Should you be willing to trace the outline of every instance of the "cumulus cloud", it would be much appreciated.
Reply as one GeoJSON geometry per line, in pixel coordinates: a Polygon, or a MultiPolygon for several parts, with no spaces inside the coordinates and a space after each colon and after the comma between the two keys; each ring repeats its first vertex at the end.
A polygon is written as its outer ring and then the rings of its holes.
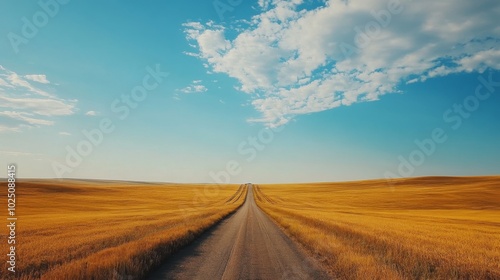
{"type": "Polygon", "coordinates": [[[1,66],[0,67],[0,121],[4,122],[0,126],[0,132],[20,132],[24,129],[32,127],[49,126],[54,125],[53,117],[60,116],[74,115],[76,100],[65,100],[60,98],[40,87],[50,83],[47,79],[45,75],[20,75],[1,66]],[[40,84],[35,86],[32,82],[40,84]]]}
{"type": "Polygon", "coordinates": [[[253,17],[243,29],[209,23],[191,22],[184,25],[187,40],[198,49],[196,56],[201,59],[209,72],[223,73],[236,79],[240,85],[238,89],[253,96],[252,104],[262,116],[249,121],[262,122],[269,126],[281,126],[298,115],[326,110],[359,102],[374,101],[386,94],[399,92],[398,87],[402,84],[423,81],[427,79],[462,72],[481,72],[488,68],[500,69],[500,28],[496,22],[500,11],[500,2],[495,0],[465,1],[442,0],[402,1],[375,0],[367,1],[353,0],[349,1],[327,0],[320,7],[311,8],[301,0],[286,1],[280,0],[258,0],[262,12],[253,17]]]}

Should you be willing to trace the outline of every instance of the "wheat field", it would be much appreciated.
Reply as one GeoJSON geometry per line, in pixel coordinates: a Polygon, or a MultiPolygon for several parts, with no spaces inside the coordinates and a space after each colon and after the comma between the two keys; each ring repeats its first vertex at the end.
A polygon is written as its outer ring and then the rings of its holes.
{"type": "MultiPolygon", "coordinates": [[[[147,272],[163,261],[173,252],[194,239],[204,231],[238,208],[245,200],[246,186],[188,185],[85,181],[71,180],[40,180],[36,181],[19,181],[17,185],[17,245],[16,252],[18,256],[15,275],[7,270],[7,264],[2,264],[1,279],[137,279],[145,276],[147,272]]],[[[6,183],[1,183],[1,200],[6,201],[6,183]]],[[[6,240],[6,231],[2,229],[0,239],[6,240]]],[[[7,253],[7,241],[2,246],[7,253]]]]}
{"type": "Polygon", "coordinates": [[[256,188],[254,194],[258,205],[266,212],[295,240],[312,256],[319,260],[323,267],[336,279],[500,279],[500,177],[427,177],[394,180],[389,184],[384,180],[376,180],[355,182],[283,185],[263,185],[256,188]]]}

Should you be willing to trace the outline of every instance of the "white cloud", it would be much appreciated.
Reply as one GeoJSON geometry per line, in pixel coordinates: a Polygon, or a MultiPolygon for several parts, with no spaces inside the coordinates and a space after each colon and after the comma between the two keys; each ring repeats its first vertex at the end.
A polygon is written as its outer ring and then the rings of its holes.
{"type": "Polygon", "coordinates": [[[1,151],[0,149],[0,155],[13,156],[15,157],[20,156],[39,156],[43,154],[32,153],[28,152],[12,151],[1,151]]]}
{"type": "Polygon", "coordinates": [[[192,93],[198,93],[205,92],[208,90],[205,86],[200,83],[203,81],[199,80],[196,80],[192,81],[191,85],[188,86],[184,88],[177,90],[179,91],[187,94],[192,93]]]}
{"type": "Polygon", "coordinates": [[[10,85],[11,86],[6,86],[13,88],[24,89],[31,93],[42,96],[47,97],[53,97],[52,95],[45,91],[33,86],[27,79],[21,76],[16,73],[6,70],[6,74],[2,74],[2,76],[5,76],[10,85]]]}
{"type": "Polygon", "coordinates": [[[18,125],[17,127],[7,126],[0,124],[0,133],[11,132],[20,132],[21,130],[21,129],[18,125]]]}
{"type": "Polygon", "coordinates": [[[47,79],[46,75],[25,75],[24,77],[29,80],[44,84],[48,84],[50,83],[47,79]]]}
{"type": "Polygon", "coordinates": [[[297,115],[326,110],[359,102],[379,100],[381,95],[398,92],[399,84],[423,81],[429,78],[448,75],[452,73],[482,71],[488,68],[500,69],[500,28],[496,22],[500,11],[500,2],[493,0],[471,1],[458,1],[446,0],[400,1],[401,6],[389,6],[396,1],[379,0],[365,1],[355,0],[347,1],[333,0],[325,1],[324,5],[307,11],[301,5],[303,1],[259,0],[262,13],[253,17],[245,29],[231,30],[211,22],[204,24],[193,22],[184,25],[187,38],[198,50],[198,57],[203,61],[209,72],[225,73],[239,81],[241,91],[252,94],[254,107],[261,113],[262,117],[250,120],[266,123],[270,127],[284,124],[297,115]]]}
{"type": "Polygon", "coordinates": [[[194,29],[203,29],[204,27],[201,23],[195,22],[191,22],[183,24],[184,27],[186,27],[194,29]]]}
{"type": "Polygon", "coordinates": [[[463,70],[469,72],[477,70],[482,71],[486,70],[488,68],[500,69],[500,49],[490,49],[488,50],[480,51],[476,53],[469,56],[463,58],[458,61],[460,65],[463,70]]]}
{"type": "Polygon", "coordinates": [[[199,54],[191,52],[183,52],[184,54],[190,56],[195,57],[199,57],[199,54]]]}
{"type": "Polygon", "coordinates": [[[30,125],[35,125],[33,126],[41,125],[50,126],[54,124],[54,122],[52,121],[33,117],[34,115],[30,113],[25,112],[9,111],[1,111],[0,113],[0,117],[4,117],[13,119],[21,121],[30,125]]]}
{"type": "Polygon", "coordinates": [[[8,124],[2,124],[0,127],[0,132],[20,132],[27,128],[54,125],[53,117],[58,116],[74,115],[76,100],[65,100],[60,98],[39,87],[50,83],[44,75],[20,75],[1,66],[0,67],[0,117],[8,120],[8,124]],[[40,85],[35,86],[30,82],[36,82],[40,85]]]}
{"type": "Polygon", "coordinates": [[[97,112],[93,111],[89,111],[84,114],[87,116],[96,116],[99,114],[97,112]]]}
{"type": "Polygon", "coordinates": [[[269,0],[258,0],[258,4],[261,8],[266,9],[269,7],[271,1],[269,0]]]}
{"type": "Polygon", "coordinates": [[[4,108],[17,109],[21,110],[24,109],[36,114],[46,116],[59,116],[72,115],[74,112],[74,105],[75,101],[71,101],[56,99],[30,98],[13,98],[2,96],[0,93],[0,108],[4,108]]]}
{"type": "Polygon", "coordinates": [[[59,132],[59,135],[66,136],[70,136],[73,134],[66,132],[59,132]]]}
{"type": "Polygon", "coordinates": [[[0,87],[7,87],[11,88],[13,87],[11,84],[4,80],[5,79],[0,78],[0,87]]]}

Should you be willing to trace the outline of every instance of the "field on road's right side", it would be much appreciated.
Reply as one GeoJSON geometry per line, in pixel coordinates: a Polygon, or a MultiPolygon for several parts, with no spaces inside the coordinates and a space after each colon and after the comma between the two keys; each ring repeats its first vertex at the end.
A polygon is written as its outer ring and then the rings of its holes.
{"type": "Polygon", "coordinates": [[[391,186],[384,180],[374,180],[357,182],[277,185],[260,185],[254,191],[257,203],[268,214],[291,236],[319,260],[332,276],[338,279],[500,279],[500,177],[426,177],[395,180],[391,186]]]}
{"type": "MultiPolygon", "coordinates": [[[[18,258],[16,264],[16,274],[9,272],[5,261],[0,268],[1,279],[141,279],[153,268],[158,265],[182,246],[192,241],[204,231],[238,208],[245,200],[247,187],[231,185],[218,186],[212,185],[162,184],[103,181],[58,180],[21,180],[16,183],[16,214],[18,218],[16,229],[16,254],[18,258]]],[[[6,241],[1,247],[4,261],[7,253],[6,229],[0,232],[0,239],[6,241]]],[[[6,182],[0,183],[1,190],[0,199],[6,202],[6,182]]]]}

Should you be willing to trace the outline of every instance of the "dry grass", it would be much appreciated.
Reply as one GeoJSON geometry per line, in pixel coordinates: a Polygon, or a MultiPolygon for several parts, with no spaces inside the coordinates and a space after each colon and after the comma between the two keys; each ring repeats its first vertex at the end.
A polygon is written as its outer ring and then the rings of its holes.
{"type": "Polygon", "coordinates": [[[384,180],[338,183],[291,185],[260,185],[254,193],[259,206],[322,263],[332,276],[338,279],[500,279],[500,177],[474,177],[466,178],[429,177],[397,180],[391,187],[384,180]]]}
{"type": "MultiPolygon", "coordinates": [[[[142,278],[150,269],[156,266],[177,249],[191,241],[202,232],[238,208],[245,199],[246,188],[241,186],[177,185],[164,185],[109,182],[57,181],[20,181],[17,185],[17,214],[18,218],[17,247],[18,260],[15,275],[17,279],[133,279],[142,278]]],[[[6,275],[12,278],[12,273],[7,271],[7,264],[2,264],[1,270],[2,279],[7,279],[6,275]]],[[[0,183],[1,193],[0,201],[6,201],[6,183],[0,183]]],[[[7,252],[6,231],[2,229],[0,239],[5,241],[2,252],[7,252]]]]}

